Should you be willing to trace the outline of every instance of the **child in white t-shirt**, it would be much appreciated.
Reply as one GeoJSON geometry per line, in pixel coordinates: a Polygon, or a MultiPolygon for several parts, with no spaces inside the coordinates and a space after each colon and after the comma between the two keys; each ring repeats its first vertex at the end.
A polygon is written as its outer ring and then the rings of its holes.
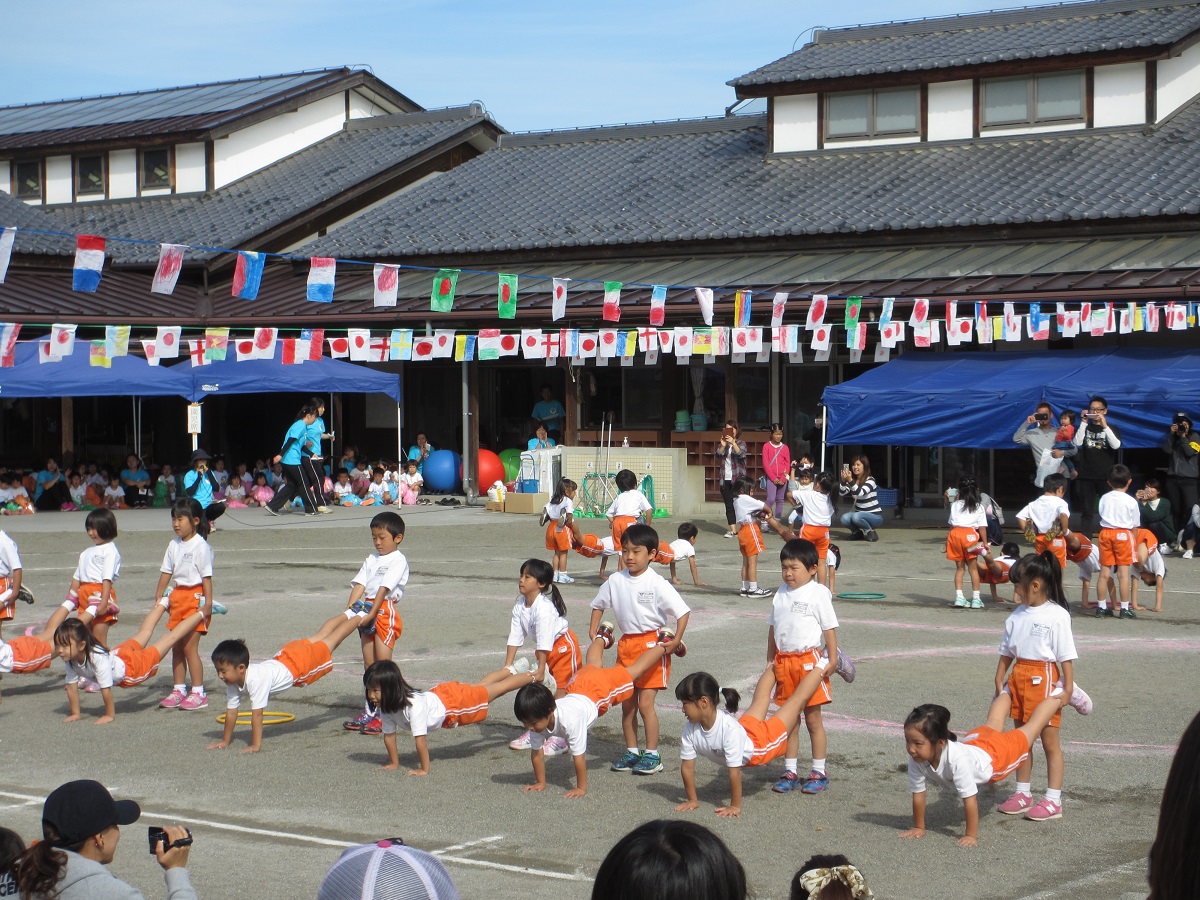
{"type": "MultiPolygon", "coordinates": [[[[644,518],[644,523],[648,524],[653,520],[654,510],[646,498],[638,489],[637,476],[631,470],[623,469],[616,473],[615,480],[616,487],[620,492],[608,509],[606,514],[611,526],[614,547],[623,547],[622,535],[626,529],[637,522],[639,518],[644,518]]],[[[618,558],[618,570],[623,569],[625,564],[623,558],[618,558]]]]}
{"type": "Polygon", "coordinates": [[[1033,544],[1037,553],[1049,548],[1059,560],[1061,568],[1065,568],[1067,560],[1066,538],[1069,532],[1069,508],[1064,498],[1067,485],[1065,476],[1058,474],[1046,475],[1043,485],[1044,493],[1017,512],[1017,521],[1027,541],[1033,544]]]}
{"type": "Polygon", "coordinates": [[[733,501],[735,526],[742,558],[741,573],[742,582],[740,597],[758,597],[767,596],[772,592],[757,585],[757,556],[766,549],[758,523],[762,519],[786,541],[792,535],[778,523],[768,505],[751,495],[755,484],[745,477],[736,482],[737,495],[733,501]]]}
{"type": "Polygon", "coordinates": [[[367,489],[367,493],[362,502],[363,506],[378,505],[389,505],[392,501],[391,486],[389,482],[385,481],[386,470],[380,466],[376,466],[372,472],[372,480],[367,489]]]}
{"type": "Polygon", "coordinates": [[[705,582],[700,582],[697,568],[695,544],[699,533],[698,528],[691,522],[680,523],[677,531],[678,539],[670,543],[670,549],[674,557],[670,564],[671,580],[672,584],[677,585],[682,583],[677,576],[676,565],[686,559],[689,564],[694,586],[704,586],[705,582]]]}
{"type": "Polygon", "coordinates": [[[953,603],[954,607],[982,609],[979,572],[974,560],[986,552],[988,545],[986,529],[986,515],[974,476],[964,475],[960,480],[957,490],[948,488],[946,495],[950,508],[949,521],[950,529],[946,545],[946,557],[956,564],[954,579],[955,598],[953,603]],[[969,573],[973,593],[969,601],[964,598],[963,589],[964,573],[969,573]]]}
{"type": "Polygon", "coordinates": [[[574,499],[578,487],[577,483],[568,478],[560,478],[553,495],[543,509],[542,523],[545,527],[545,547],[553,553],[552,567],[554,572],[553,581],[559,583],[573,583],[574,579],[567,574],[568,556],[572,541],[571,528],[573,523],[574,499]]]}
{"type": "Polygon", "coordinates": [[[423,478],[418,469],[417,460],[409,460],[406,464],[405,471],[398,476],[399,493],[398,504],[407,505],[416,505],[423,486],[423,478]]]}
{"type": "Polygon", "coordinates": [[[29,603],[33,603],[33,594],[22,587],[23,568],[16,543],[4,532],[0,530],[0,630],[4,621],[13,619],[16,600],[21,599],[29,603]]]}

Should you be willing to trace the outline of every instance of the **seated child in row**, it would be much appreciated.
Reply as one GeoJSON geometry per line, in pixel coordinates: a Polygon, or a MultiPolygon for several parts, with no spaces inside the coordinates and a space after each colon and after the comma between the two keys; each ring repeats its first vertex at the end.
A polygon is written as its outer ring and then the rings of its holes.
{"type": "Polygon", "coordinates": [[[19,514],[33,514],[35,509],[19,474],[7,472],[0,472],[0,514],[8,515],[19,514]]]}
{"type": "Polygon", "coordinates": [[[257,471],[254,477],[254,482],[247,493],[246,503],[248,507],[264,507],[273,499],[275,491],[268,483],[269,479],[268,474],[262,471],[257,471]]]}
{"type": "Polygon", "coordinates": [[[231,474],[224,491],[225,502],[228,508],[247,508],[248,504],[247,502],[248,498],[246,488],[243,484],[241,476],[235,474],[231,474]]]}
{"type": "Polygon", "coordinates": [[[399,490],[399,503],[405,505],[417,505],[423,486],[423,477],[419,471],[416,460],[408,460],[405,466],[405,471],[398,476],[397,482],[399,490]]]}

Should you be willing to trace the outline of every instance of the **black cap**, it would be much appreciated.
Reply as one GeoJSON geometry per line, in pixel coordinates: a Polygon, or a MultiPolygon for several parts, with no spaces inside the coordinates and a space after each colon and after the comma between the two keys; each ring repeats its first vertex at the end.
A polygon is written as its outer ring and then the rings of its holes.
{"type": "Polygon", "coordinates": [[[81,843],[88,838],[99,834],[114,825],[130,825],[140,817],[141,810],[136,802],[128,800],[116,801],[102,784],[93,780],[78,780],[64,784],[53,791],[46,799],[43,810],[43,823],[52,825],[60,837],[56,843],[61,846],[69,846],[81,843]]]}
{"type": "Polygon", "coordinates": [[[189,462],[189,465],[193,465],[200,460],[209,460],[213,458],[205,451],[201,448],[194,451],[189,462]]]}

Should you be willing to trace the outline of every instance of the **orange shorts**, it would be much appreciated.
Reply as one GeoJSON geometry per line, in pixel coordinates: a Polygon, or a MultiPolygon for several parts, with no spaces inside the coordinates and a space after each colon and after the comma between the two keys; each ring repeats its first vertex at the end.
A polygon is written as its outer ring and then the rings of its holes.
{"type": "Polygon", "coordinates": [[[980,542],[978,529],[959,526],[951,528],[947,538],[946,547],[946,559],[953,561],[970,562],[974,557],[967,553],[968,548],[980,542]]]}
{"type": "MultiPolygon", "coordinates": [[[[0,605],[0,621],[9,620],[14,618],[14,613],[16,598],[15,594],[0,605]]],[[[11,577],[0,577],[0,595],[12,589],[13,581],[11,577]]]]}
{"type": "Polygon", "coordinates": [[[636,517],[630,516],[615,516],[611,526],[614,548],[619,551],[622,547],[622,538],[625,531],[629,526],[636,523],[636,517]]]}
{"type": "MultiPolygon", "coordinates": [[[[204,597],[203,586],[176,586],[171,592],[169,597],[170,611],[167,626],[169,630],[174,630],[182,621],[200,610],[200,602],[204,597]]],[[[207,634],[210,616],[206,616],[197,626],[195,632],[199,634],[207,634]]]]}
{"type": "MultiPolygon", "coordinates": [[[[79,598],[78,609],[82,611],[93,605],[99,605],[103,585],[96,583],[82,583],[79,588],[78,593],[79,598]]],[[[108,609],[105,614],[96,616],[90,624],[116,623],[119,619],[119,609],[115,587],[110,590],[108,609]]]]}
{"type": "Polygon", "coordinates": [[[1067,559],[1067,554],[1066,541],[1065,537],[1061,536],[1051,539],[1044,534],[1039,534],[1036,539],[1034,547],[1035,552],[1039,554],[1048,549],[1051,551],[1058,560],[1061,568],[1065,570],[1067,559]]]}
{"type": "Polygon", "coordinates": [[[668,544],[660,544],[652,561],[664,565],[669,565],[675,561],[675,555],[668,544]]]}
{"type": "Polygon", "coordinates": [[[765,549],[765,545],[760,528],[755,521],[741,525],[738,532],[738,541],[740,550],[743,556],[747,558],[761,554],[765,549]]]}
{"type": "MultiPolygon", "coordinates": [[[[1041,702],[1049,697],[1060,674],[1057,663],[1051,662],[1017,659],[1009,675],[1008,687],[1012,700],[1011,718],[1018,723],[1023,723],[1029,720],[1035,707],[1041,702]]],[[[1061,722],[1061,711],[1052,718],[1049,725],[1053,727],[1059,727],[1061,722]]]]}
{"type": "Polygon", "coordinates": [[[375,620],[375,637],[388,647],[393,649],[402,632],[402,620],[391,599],[385,599],[382,604],[375,620]]]}
{"type": "Polygon", "coordinates": [[[313,683],[332,670],[332,662],[330,650],[323,641],[314,642],[307,639],[301,639],[287,643],[273,658],[281,663],[292,673],[294,686],[305,686],[313,683]]]}
{"type": "Polygon", "coordinates": [[[545,545],[547,549],[555,552],[562,551],[568,551],[571,547],[571,531],[565,527],[560,530],[556,521],[551,521],[546,525],[545,540],[545,545]]]}
{"type": "Polygon", "coordinates": [[[990,781],[997,782],[1002,780],[1014,771],[1028,758],[1030,746],[1028,740],[1022,732],[1015,730],[1000,732],[985,725],[974,729],[959,740],[964,744],[969,744],[984,750],[992,759],[993,774],[990,781]]]}
{"type": "Polygon", "coordinates": [[[979,576],[981,584],[995,585],[1006,584],[1010,582],[1009,573],[1010,565],[1000,563],[1001,566],[1007,566],[1002,574],[998,576],[994,575],[983,557],[978,557],[977,560],[979,567],[979,576]]]}
{"type": "MultiPolygon", "coordinates": [[[[818,647],[800,652],[777,652],[773,664],[776,680],[774,699],[776,703],[782,705],[796,690],[800,683],[816,666],[820,665],[823,655],[818,647]]],[[[829,678],[824,678],[816,691],[806,705],[806,708],[830,703],[832,698],[829,678]]]]}
{"type": "Polygon", "coordinates": [[[630,673],[622,666],[603,668],[591,665],[585,665],[579,669],[575,676],[566,687],[566,693],[583,696],[596,703],[598,715],[602,716],[613,706],[624,702],[632,697],[634,692],[634,684],[630,677],[630,673]]]}
{"type": "Polygon", "coordinates": [[[116,686],[124,688],[138,685],[153,677],[157,673],[161,659],[159,651],[153,647],[145,648],[137,641],[130,638],[118,646],[113,652],[125,662],[126,670],[124,678],[116,686]]]}
{"type": "Polygon", "coordinates": [[[1093,545],[1089,537],[1080,533],[1072,533],[1080,541],[1080,549],[1073,554],[1069,554],[1068,558],[1073,562],[1079,563],[1085,561],[1090,555],[1093,545]]]}
{"type": "Polygon", "coordinates": [[[808,525],[804,524],[800,531],[800,538],[810,541],[816,546],[819,561],[825,561],[829,547],[829,526],[808,525]]]}
{"type": "Polygon", "coordinates": [[[574,550],[587,558],[595,558],[600,556],[604,553],[600,537],[590,534],[582,534],[582,544],[578,544],[574,545],[574,550]]]}
{"type": "Polygon", "coordinates": [[[564,686],[574,677],[582,664],[582,656],[577,636],[569,629],[565,634],[560,636],[555,641],[548,656],[547,667],[559,685],[564,686]]]}
{"type": "Polygon", "coordinates": [[[1103,528],[1100,532],[1099,539],[1099,552],[1101,565],[1110,567],[1132,565],[1134,558],[1134,534],[1132,530],[1122,529],[1103,528]]]}
{"type": "Polygon", "coordinates": [[[754,751],[746,766],[757,766],[765,764],[783,755],[787,744],[787,729],[779,718],[773,717],[763,720],[743,714],[738,720],[738,724],[744,729],[751,740],[754,751]]]}
{"type": "Polygon", "coordinates": [[[54,655],[54,648],[50,642],[40,640],[31,636],[17,636],[7,642],[13,653],[13,662],[12,673],[17,674],[24,674],[42,670],[49,667],[54,655]]]}
{"type": "Polygon", "coordinates": [[[1159,541],[1152,531],[1144,528],[1139,528],[1136,531],[1134,542],[1135,556],[1136,559],[1136,548],[1145,543],[1147,550],[1147,554],[1152,553],[1157,549],[1159,541]]]}
{"type": "MultiPolygon", "coordinates": [[[[645,651],[658,645],[657,632],[648,632],[640,634],[623,635],[617,643],[617,659],[620,666],[627,667],[637,660],[645,651]]],[[[660,663],[652,667],[635,682],[635,686],[641,689],[665,689],[669,682],[672,655],[664,655],[660,663]]]]}
{"type": "Polygon", "coordinates": [[[483,722],[487,718],[489,701],[487,687],[478,685],[473,685],[457,682],[446,682],[435,685],[430,692],[436,695],[446,708],[446,715],[441,727],[450,728],[483,722]]]}

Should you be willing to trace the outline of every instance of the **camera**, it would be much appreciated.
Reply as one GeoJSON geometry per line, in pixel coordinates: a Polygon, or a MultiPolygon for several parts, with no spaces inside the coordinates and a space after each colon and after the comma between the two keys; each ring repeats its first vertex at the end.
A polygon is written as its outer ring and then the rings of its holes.
{"type": "Polygon", "coordinates": [[[1034,417],[1036,421],[1041,422],[1045,422],[1049,421],[1050,417],[1049,413],[1036,413],[1034,417]]]}
{"type": "Polygon", "coordinates": [[[184,828],[187,833],[185,837],[168,844],[168,835],[163,828],[155,826],[148,826],[148,834],[149,852],[154,856],[159,847],[165,852],[171,849],[189,846],[193,843],[193,838],[189,829],[184,828]]]}

